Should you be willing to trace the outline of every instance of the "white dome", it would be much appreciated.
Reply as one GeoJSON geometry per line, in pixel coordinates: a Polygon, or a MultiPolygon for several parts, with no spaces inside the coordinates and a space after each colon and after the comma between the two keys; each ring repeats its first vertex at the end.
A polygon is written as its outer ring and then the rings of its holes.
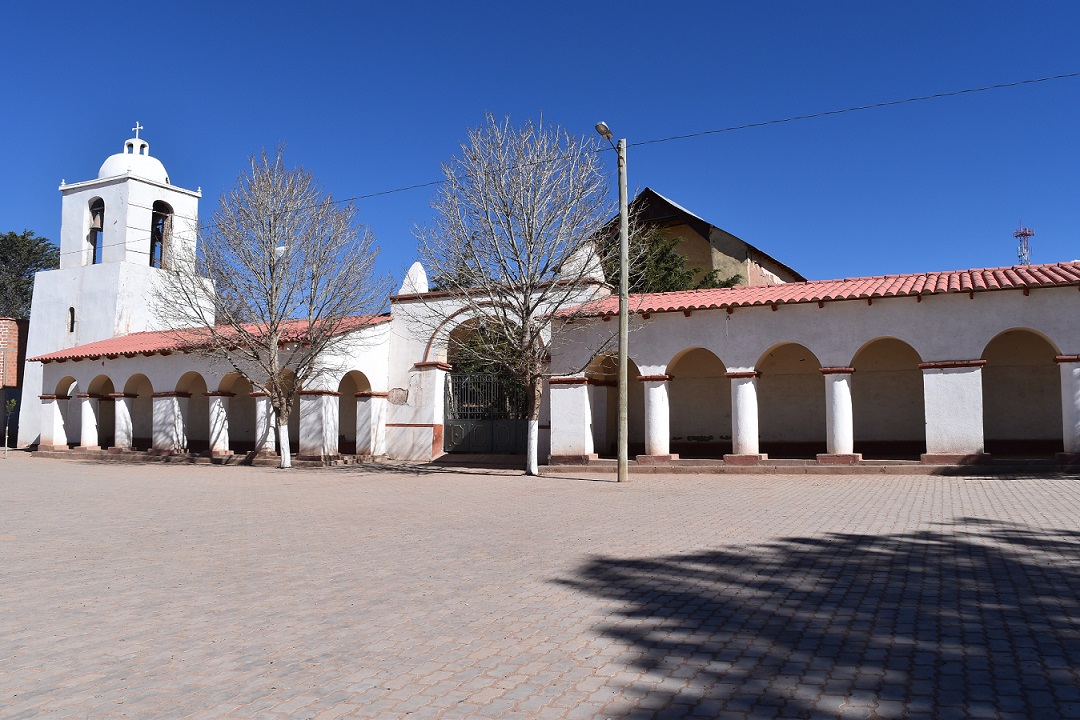
{"type": "Polygon", "coordinates": [[[98,175],[99,179],[125,175],[131,175],[161,183],[169,184],[169,177],[162,163],[156,158],[150,156],[148,143],[140,137],[126,140],[124,152],[112,155],[105,160],[100,169],[98,175]]]}

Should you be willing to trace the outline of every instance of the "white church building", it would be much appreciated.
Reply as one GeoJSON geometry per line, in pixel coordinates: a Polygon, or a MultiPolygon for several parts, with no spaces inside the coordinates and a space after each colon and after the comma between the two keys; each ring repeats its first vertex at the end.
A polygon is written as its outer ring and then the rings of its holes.
{"type": "MultiPolygon", "coordinates": [[[[666,464],[694,458],[746,465],[783,457],[844,464],[894,457],[934,463],[969,462],[999,455],[1078,458],[1080,447],[1080,261],[1057,264],[800,282],[632,296],[630,445],[640,464],[666,464]]],[[[24,382],[20,444],[65,451],[243,456],[276,451],[270,403],[245,377],[179,343],[150,299],[162,271],[194,269],[199,192],[176,187],[145,141],[136,136],[102,164],[96,179],[62,185],[61,267],[39,273],[35,279],[24,382]]],[[[504,419],[469,418],[452,412],[450,337],[475,319],[465,314],[434,329],[417,320],[425,304],[455,302],[429,290],[423,268],[415,263],[385,315],[355,319],[315,385],[300,388],[288,432],[299,457],[325,460],[356,455],[427,461],[449,451],[503,452],[514,449],[519,428],[504,419]]],[[[605,286],[582,288],[583,309],[553,342],[540,423],[540,457],[555,463],[585,463],[615,453],[615,363],[611,355],[591,356],[596,338],[608,332],[618,303],[605,286]]]]}

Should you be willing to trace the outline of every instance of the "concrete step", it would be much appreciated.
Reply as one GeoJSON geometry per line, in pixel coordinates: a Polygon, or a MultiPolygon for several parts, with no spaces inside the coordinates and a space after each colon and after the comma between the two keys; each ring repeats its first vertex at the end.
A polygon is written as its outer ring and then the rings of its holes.
{"type": "MultiPolygon", "coordinates": [[[[78,460],[111,463],[157,463],[213,465],[244,465],[273,468],[278,467],[280,460],[278,454],[240,454],[211,456],[205,453],[180,453],[162,454],[150,451],[128,450],[85,450],[72,449],[64,451],[31,451],[31,456],[59,459],[78,460]]],[[[363,464],[373,462],[373,457],[367,456],[346,455],[324,460],[303,459],[293,456],[292,467],[307,468],[363,464]]]]}
{"type": "MultiPolygon", "coordinates": [[[[628,463],[629,473],[636,475],[663,474],[779,474],[838,475],[892,474],[978,476],[1032,473],[1080,474],[1080,456],[1061,455],[1055,458],[1023,457],[997,457],[976,465],[927,464],[910,460],[864,460],[854,465],[830,465],[804,459],[769,459],[755,465],[730,465],[719,459],[676,459],[667,464],[640,464],[633,460],[628,463]]],[[[211,456],[201,453],[161,454],[143,451],[75,450],[62,451],[33,451],[32,456],[39,457],[113,463],[154,463],[216,465],[249,465],[268,468],[277,468],[280,460],[276,454],[211,456]]],[[[477,470],[523,470],[525,459],[523,455],[455,454],[444,455],[429,463],[407,463],[417,470],[451,471],[457,468],[477,470]]],[[[552,476],[616,476],[617,460],[609,458],[601,458],[577,465],[539,466],[540,475],[552,476]]],[[[366,456],[345,455],[323,460],[293,458],[293,468],[335,467],[379,462],[385,459],[366,456]]]]}
{"type": "MultiPolygon", "coordinates": [[[[730,465],[721,460],[711,459],[679,459],[663,464],[639,464],[632,459],[628,464],[628,473],[636,475],[664,474],[765,474],[848,475],[886,474],[897,475],[928,475],[982,476],[1031,473],[1080,474],[1080,459],[1068,456],[1057,458],[993,458],[982,464],[966,465],[926,464],[916,460],[865,460],[853,465],[820,464],[815,461],[799,459],[769,459],[754,465],[730,465]]],[[[603,458],[576,465],[541,466],[539,474],[551,476],[575,476],[579,474],[614,477],[617,472],[617,461],[610,458],[603,458]]]]}

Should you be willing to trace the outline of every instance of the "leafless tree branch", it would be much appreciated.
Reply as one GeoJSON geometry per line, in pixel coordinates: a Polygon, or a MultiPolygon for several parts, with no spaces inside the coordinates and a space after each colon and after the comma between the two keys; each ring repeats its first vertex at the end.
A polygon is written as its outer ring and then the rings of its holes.
{"type": "Polygon", "coordinates": [[[197,352],[226,361],[256,388],[267,393],[276,416],[282,451],[282,468],[290,465],[287,422],[297,390],[315,381],[325,369],[324,358],[367,322],[361,316],[382,312],[390,288],[388,279],[375,276],[376,249],[372,233],[358,223],[353,203],[337,204],[304,168],[286,168],[281,147],[271,156],[264,151],[250,159],[250,167],[221,198],[212,223],[199,233],[197,269],[195,273],[176,270],[165,274],[158,302],[170,311],[169,321],[197,352]]]}
{"type": "Polygon", "coordinates": [[[469,316],[482,317],[484,330],[470,346],[470,351],[493,366],[508,369],[528,390],[529,441],[526,472],[537,472],[536,432],[547,349],[564,324],[553,322],[553,313],[576,306],[600,292],[607,292],[601,267],[598,238],[615,209],[594,143],[543,121],[529,121],[520,127],[488,115],[481,126],[470,130],[460,155],[443,166],[445,180],[431,204],[436,214],[433,226],[418,229],[419,253],[429,275],[456,302],[434,301],[423,304],[431,319],[428,329],[446,323],[466,309],[469,316]]]}

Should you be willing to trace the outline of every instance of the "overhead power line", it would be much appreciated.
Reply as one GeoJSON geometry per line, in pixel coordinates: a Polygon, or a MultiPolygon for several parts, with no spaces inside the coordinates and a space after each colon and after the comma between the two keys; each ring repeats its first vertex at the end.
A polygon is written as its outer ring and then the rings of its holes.
{"type": "Polygon", "coordinates": [[[753,128],[836,115],[853,112],[895,106],[910,103],[944,98],[993,90],[1009,88],[1061,79],[1080,77],[1080,71],[1063,74],[980,87],[939,93],[845,108],[739,125],[722,128],[629,143],[628,146],[641,146],[753,128]]]}
{"type": "MultiPolygon", "coordinates": [[[[1080,72],[1071,72],[1056,75],[945,92],[850,107],[757,122],[628,143],[628,147],[636,147],[754,128],[812,119],[931,100],[1047,82],[1057,80],[1080,77],[1080,72]]],[[[368,199],[442,184],[445,180],[435,180],[427,182],[366,194],[340,200],[334,202],[347,202],[368,199]]],[[[601,148],[598,152],[610,151],[610,148],[601,148]]]]}
{"type": "MultiPolygon", "coordinates": [[[[628,143],[628,147],[637,147],[773,125],[838,115],[848,113],[895,106],[912,103],[954,97],[963,95],[1035,84],[1064,79],[1080,77],[1080,71],[1024,80],[945,92],[850,107],[757,122],[628,143]]],[[[441,179],[349,197],[331,202],[335,204],[364,200],[439,185],[446,181],[441,179]]],[[[611,151],[610,148],[599,148],[597,152],[611,151]]],[[[296,208],[297,211],[308,208],[296,208]]]]}
{"type": "Polygon", "coordinates": [[[365,199],[417,189],[442,184],[445,180],[435,180],[404,187],[381,191],[371,193],[341,200],[335,201],[339,203],[365,199]]]}

